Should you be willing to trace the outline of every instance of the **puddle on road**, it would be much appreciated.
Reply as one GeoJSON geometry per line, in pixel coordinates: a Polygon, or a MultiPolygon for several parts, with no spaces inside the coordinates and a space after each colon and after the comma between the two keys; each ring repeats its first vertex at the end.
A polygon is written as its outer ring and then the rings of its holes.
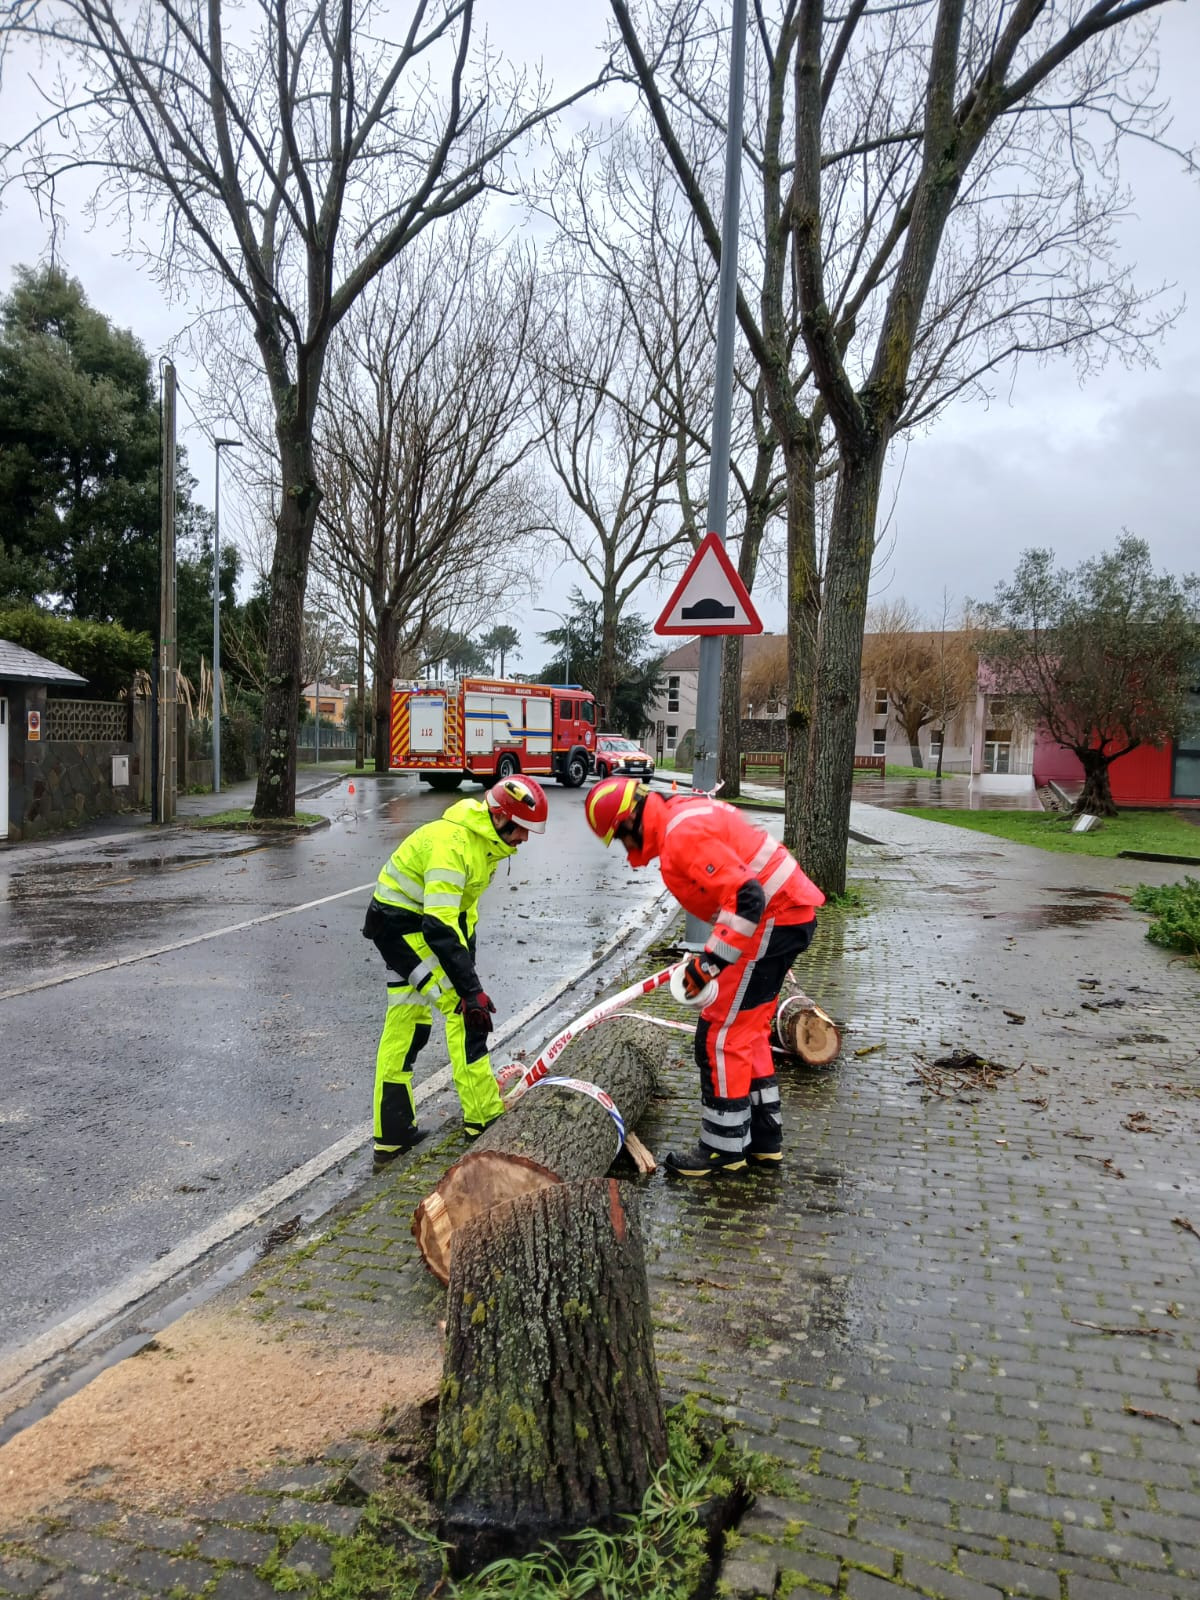
{"type": "Polygon", "coordinates": [[[118,882],[130,875],[176,872],[239,858],[273,847],[273,843],[257,840],[235,848],[192,854],[180,853],[151,856],[121,857],[114,852],[106,852],[108,859],[89,861],[54,861],[43,863],[13,875],[8,884],[8,895],[16,900],[101,888],[118,882]]]}

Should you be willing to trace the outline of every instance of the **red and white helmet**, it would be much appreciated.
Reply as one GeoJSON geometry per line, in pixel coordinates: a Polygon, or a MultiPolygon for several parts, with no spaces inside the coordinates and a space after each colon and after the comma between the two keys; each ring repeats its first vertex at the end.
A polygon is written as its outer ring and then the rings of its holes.
{"type": "Polygon", "coordinates": [[[506,821],[514,822],[532,833],[544,834],[548,810],[546,794],[535,779],[521,775],[515,775],[501,779],[488,789],[484,797],[494,822],[500,824],[506,821]]]}
{"type": "Polygon", "coordinates": [[[595,785],[590,792],[585,803],[585,814],[588,825],[605,846],[610,846],[620,822],[632,817],[639,803],[649,791],[647,786],[631,778],[608,778],[595,785]]]}

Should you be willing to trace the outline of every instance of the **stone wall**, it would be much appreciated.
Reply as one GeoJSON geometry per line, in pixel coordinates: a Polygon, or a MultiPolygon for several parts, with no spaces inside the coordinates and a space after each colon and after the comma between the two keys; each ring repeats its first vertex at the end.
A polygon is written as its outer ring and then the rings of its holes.
{"type": "Polygon", "coordinates": [[[786,725],[783,718],[742,718],[740,725],[740,748],[742,752],[784,751],[786,742],[786,725]]]}
{"type": "Polygon", "coordinates": [[[44,684],[5,684],[10,710],[9,747],[9,840],[28,839],[74,826],[89,819],[140,807],[143,799],[143,785],[149,785],[149,752],[147,702],[136,701],[132,710],[133,739],[47,739],[47,690],[44,684]],[[26,735],[28,711],[40,712],[44,737],[31,742],[26,735]],[[113,757],[128,759],[129,781],[124,785],[114,785],[113,757]]]}

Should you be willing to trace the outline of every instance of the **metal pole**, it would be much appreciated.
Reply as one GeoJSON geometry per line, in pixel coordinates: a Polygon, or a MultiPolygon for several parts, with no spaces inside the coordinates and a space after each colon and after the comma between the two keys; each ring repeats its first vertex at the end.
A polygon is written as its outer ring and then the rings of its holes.
{"type": "Polygon", "coordinates": [[[314,750],[314,765],[319,765],[320,739],[320,682],[318,673],[315,685],[315,717],[314,750]]]}
{"type": "MultiPolygon", "coordinates": [[[[719,279],[714,407],[708,492],[708,528],[723,541],[726,533],[736,320],[737,264],[747,13],[746,0],[733,0],[725,179],[719,279]]],[[[714,635],[701,636],[693,767],[693,791],[711,790],[716,782],[722,638],[714,635]]],[[[704,922],[688,914],[684,943],[701,946],[709,930],[704,922]]]]}

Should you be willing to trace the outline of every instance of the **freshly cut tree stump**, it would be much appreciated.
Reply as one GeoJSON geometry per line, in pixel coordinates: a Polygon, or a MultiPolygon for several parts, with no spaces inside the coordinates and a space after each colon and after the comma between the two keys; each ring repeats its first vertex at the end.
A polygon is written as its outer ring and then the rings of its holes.
{"type": "Polygon", "coordinates": [[[460,1227],[455,1239],[450,1285],[445,1362],[434,1462],[434,1494],[442,1515],[442,1534],[469,1563],[507,1553],[639,1510],[645,1490],[668,1452],[656,1366],[636,1189],[610,1178],[555,1184],[493,1208],[460,1227]]]}
{"type": "Polygon", "coordinates": [[[772,1024],[776,1041],[782,1049],[811,1065],[827,1065],[835,1059],[841,1050],[841,1034],[835,1023],[817,1003],[801,991],[790,995],[780,1003],[772,1024]]]}
{"type": "MultiPolygon", "coordinates": [[[[426,1265],[444,1284],[449,1278],[452,1239],[462,1224],[499,1203],[571,1179],[604,1175],[621,1149],[618,1126],[606,1108],[586,1093],[544,1080],[530,1088],[474,1144],[471,1150],[445,1173],[433,1191],[417,1207],[411,1227],[426,1265]]],[[[555,1065],[555,1075],[591,1083],[610,1095],[627,1129],[632,1129],[646,1107],[667,1054],[676,1048],[659,1030],[631,1015],[617,1015],[571,1041],[555,1065]]]]}

